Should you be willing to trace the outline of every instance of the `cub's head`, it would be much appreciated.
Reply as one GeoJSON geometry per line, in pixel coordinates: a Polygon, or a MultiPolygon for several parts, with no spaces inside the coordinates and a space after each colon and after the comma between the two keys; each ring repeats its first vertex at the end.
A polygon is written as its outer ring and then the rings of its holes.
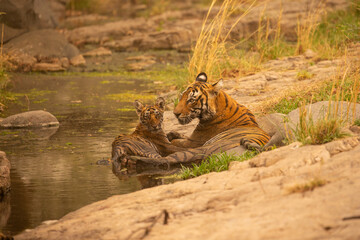
{"type": "Polygon", "coordinates": [[[207,75],[204,73],[200,73],[197,77],[195,82],[192,84],[183,92],[179,102],[173,112],[177,118],[180,124],[184,125],[190,123],[193,119],[198,118],[203,122],[207,121],[212,119],[216,113],[216,108],[215,104],[216,98],[222,86],[222,79],[218,82],[213,84],[207,83],[207,75]]]}
{"type": "Polygon", "coordinates": [[[163,114],[165,109],[165,102],[164,98],[160,97],[156,100],[156,101],[155,105],[151,106],[146,105],[144,106],[140,101],[136,100],[135,99],[134,105],[141,124],[148,128],[149,132],[150,131],[160,130],[162,127],[163,118],[163,114]]]}

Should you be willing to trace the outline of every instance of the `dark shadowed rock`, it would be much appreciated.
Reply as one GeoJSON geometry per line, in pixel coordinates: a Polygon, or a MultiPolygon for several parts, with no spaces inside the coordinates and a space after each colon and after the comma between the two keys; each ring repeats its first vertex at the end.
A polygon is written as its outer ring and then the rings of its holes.
{"type": "Polygon", "coordinates": [[[27,32],[27,30],[25,29],[19,29],[10,27],[6,25],[4,25],[4,40],[3,38],[4,43],[6,43],[10,40],[22,34],[27,32]]]}
{"type": "Polygon", "coordinates": [[[79,50],[73,45],[68,42],[63,35],[54,30],[48,30],[38,30],[26,33],[10,41],[4,45],[4,50],[8,53],[13,53],[20,52],[25,53],[38,59],[59,58],[64,57],[71,58],[79,54],[79,50]]]}
{"type": "Polygon", "coordinates": [[[9,26],[15,28],[32,30],[30,29],[48,28],[52,28],[57,26],[57,21],[54,17],[51,10],[47,0],[0,0],[0,11],[7,13],[3,18],[4,22],[9,26]]]}
{"type": "Polygon", "coordinates": [[[2,198],[10,189],[10,170],[11,166],[9,161],[6,157],[6,156],[5,152],[0,151],[0,198],[2,198]]]}
{"type": "Polygon", "coordinates": [[[10,116],[4,119],[0,124],[0,128],[16,128],[37,127],[46,127],[55,126],[59,125],[59,123],[55,116],[54,116],[50,113],[42,110],[38,110],[36,111],[31,111],[18,114],[10,116]]]}
{"type": "MultiPolygon", "coordinates": [[[[55,28],[58,24],[58,16],[53,13],[52,8],[53,4],[46,0],[0,0],[0,12],[5,12],[6,14],[2,16],[0,20],[4,22],[6,26],[5,33],[5,37],[4,41],[6,42],[13,38],[14,38],[25,32],[37,29],[50,28],[55,28]]],[[[65,9],[65,4],[64,6],[63,12],[65,9]]],[[[51,1],[55,2],[56,0],[51,1]]]]}
{"type": "MultiPolygon", "coordinates": [[[[10,194],[7,194],[1,198],[0,201],[0,229],[3,229],[6,225],[8,221],[11,214],[11,208],[10,201],[11,197],[10,194]]],[[[1,233],[0,231],[0,235],[1,237],[1,233]]]]}

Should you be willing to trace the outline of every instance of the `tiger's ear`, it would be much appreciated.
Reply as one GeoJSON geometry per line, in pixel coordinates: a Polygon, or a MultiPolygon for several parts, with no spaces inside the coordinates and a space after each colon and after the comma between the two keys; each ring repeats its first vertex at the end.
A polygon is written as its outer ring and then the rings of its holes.
{"type": "Polygon", "coordinates": [[[213,88],[213,92],[216,94],[223,88],[224,82],[223,84],[223,79],[220,79],[219,81],[213,84],[212,83],[213,88]]]}
{"type": "Polygon", "coordinates": [[[134,106],[136,110],[137,115],[140,116],[142,110],[144,106],[143,105],[140,101],[136,100],[134,102],[134,106]]]}
{"type": "Polygon", "coordinates": [[[196,81],[203,82],[207,82],[207,77],[206,73],[202,72],[199,74],[198,75],[196,78],[196,81]]]}
{"type": "Polygon", "coordinates": [[[165,99],[162,97],[158,97],[156,100],[156,106],[157,106],[159,107],[161,111],[165,111],[165,99]]]}

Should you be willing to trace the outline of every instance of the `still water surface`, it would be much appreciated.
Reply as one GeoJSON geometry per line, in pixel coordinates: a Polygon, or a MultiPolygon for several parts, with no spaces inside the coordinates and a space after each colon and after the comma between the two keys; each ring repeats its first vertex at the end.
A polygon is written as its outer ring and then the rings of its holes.
{"type": "Polygon", "coordinates": [[[19,102],[10,106],[6,116],[28,110],[47,110],[58,118],[61,127],[41,132],[14,130],[0,131],[0,150],[5,151],[11,163],[11,183],[12,189],[9,197],[0,202],[0,228],[4,233],[14,235],[28,228],[33,228],[46,220],[58,219],[66,214],[90,203],[104,199],[116,194],[124,194],[141,189],[144,184],[136,177],[131,177],[126,180],[120,180],[111,172],[111,166],[99,166],[94,163],[98,160],[110,157],[112,140],[120,133],[130,133],[137,124],[137,115],[132,109],[133,98],[151,98],[148,89],[154,89],[151,81],[138,80],[124,81],[115,76],[107,77],[60,76],[42,75],[13,75],[14,86],[12,91],[17,93],[19,102]],[[114,94],[125,93],[125,98],[114,97],[114,94]]]}

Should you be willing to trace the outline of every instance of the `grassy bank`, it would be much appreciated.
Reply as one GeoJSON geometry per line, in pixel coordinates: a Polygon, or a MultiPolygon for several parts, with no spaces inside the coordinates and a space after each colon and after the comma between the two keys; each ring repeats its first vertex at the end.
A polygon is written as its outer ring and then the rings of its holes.
{"type": "Polygon", "coordinates": [[[243,155],[239,156],[235,156],[231,154],[226,153],[226,152],[215,154],[214,154],[210,156],[200,164],[198,165],[193,164],[193,166],[191,167],[185,167],[183,166],[179,175],[183,179],[187,179],[196,177],[205,174],[212,172],[219,172],[223,171],[228,170],[230,162],[233,161],[240,161],[240,162],[248,160],[252,158],[258,154],[258,152],[254,151],[246,151],[243,155]]]}
{"type": "Polygon", "coordinates": [[[298,108],[302,105],[322,101],[335,100],[340,97],[336,94],[341,94],[342,101],[350,101],[355,100],[358,103],[360,103],[359,83],[360,73],[360,68],[350,70],[345,74],[340,74],[340,73],[333,78],[327,79],[321,82],[319,82],[291,90],[285,93],[277,99],[275,99],[270,103],[268,108],[264,108],[269,112],[276,112],[286,114],[298,108]],[[354,93],[357,97],[354,99],[354,93]]]}
{"type": "MultiPolygon", "coordinates": [[[[210,74],[210,82],[223,77],[239,77],[263,70],[262,63],[272,59],[302,54],[309,48],[316,52],[317,57],[311,61],[319,61],[325,59],[333,59],[345,55],[349,44],[354,43],[360,40],[358,32],[360,28],[360,5],[358,1],[352,1],[348,9],[330,13],[326,13],[320,4],[303,19],[299,19],[296,30],[297,36],[297,42],[290,42],[285,40],[281,27],[282,9],[279,9],[279,15],[275,27],[271,28],[269,19],[265,17],[265,7],[259,18],[258,29],[251,37],[238,41],[226,41],[229,33],[223,31],[223,27],[231,14],[233,1],[224,1],[216,18],[208,20],[208,25],[204,25],[193,54],[189,64],[189,82],[193,81],[192,76],[199,72],[204,71],[210,74]]],[[[287,114],[297,108],[319,101],[344,101],[360,103],[360,73],[360,66],[352,66],[344,72],[340,72],[333,78],[292,90],[280,96],[269,104],[265,112],[277,112],[287,114]]],[[[300,124],[295,131],[296,139],[306,144],[322,144],[347,135],[342,130],[345,122],[330,113],[325,119],[316,123],[311,119],[311,114],[301,110],[300,117],[300,124]]],[[[181,177],[185,179],[212,172],[227,170],[230,161],[244,161],[256,155],[248,151],[243,156],[237,157],[224,154],[215,154],[208,158],[199,165],[188,168],[183,167],[181,177]]],[[[299,81],[312,78],[313,74],[303,69],[296,74],[299,81]]],[[[210,9],[217,2],[212,0],[210,9]]],[[[246,10],[238,19],[247,14],[246,10]]]]}
{"type": "MultiPolygon", "coordinates": [[[[245,1],[228,0],[223,2],[217,15],[212,19],[205,19],[202,31],[194,48],[188,69],[189,75],[189,82],[193,81],[193,77],[198,73],[203,71],[208,73],[210,81],[214,81],[222,77],[240,77],[246,75],[252,74],[258,71],[262,70],[262,63],[272,59],[303,54],[305,50],[310,49],[316,52],[317,56],[316,62],[323,59],[333,59],[344,55],[349,44],[360,40],[359,32],[360,24],[360,3],[357,1],[351,1],[348,9],[334,12],[326,12],[323,5],[313,3],[314,8],[310,11],[298,21],[295,31],[297,41],[294,42],[288,41],[284,38],[284,33],[281,27],[283,19],[282,13],[283,9],[279,9],[279,14],[277,19],[271,19],[266,16],[266,4],[261,6],[263,9],[259,16],[257,31],[251,34],[246,38],[242,39],[229,39],[230,34],[237,22],[251,12],[255,5],[254,1],[247,1],[247,5],[240,3],[245,1]],[[236,4],[240,5],[244,9],[238,17],[233,17],[236,12],[236,4]],[[275,20],[276,24],[269,24],[275,20]],[[231,26],[231,21],[236,23],[231,26]]],[[[212,7],[218,1],[212,1],[209,12],[210,12],[212,7]]]]}

